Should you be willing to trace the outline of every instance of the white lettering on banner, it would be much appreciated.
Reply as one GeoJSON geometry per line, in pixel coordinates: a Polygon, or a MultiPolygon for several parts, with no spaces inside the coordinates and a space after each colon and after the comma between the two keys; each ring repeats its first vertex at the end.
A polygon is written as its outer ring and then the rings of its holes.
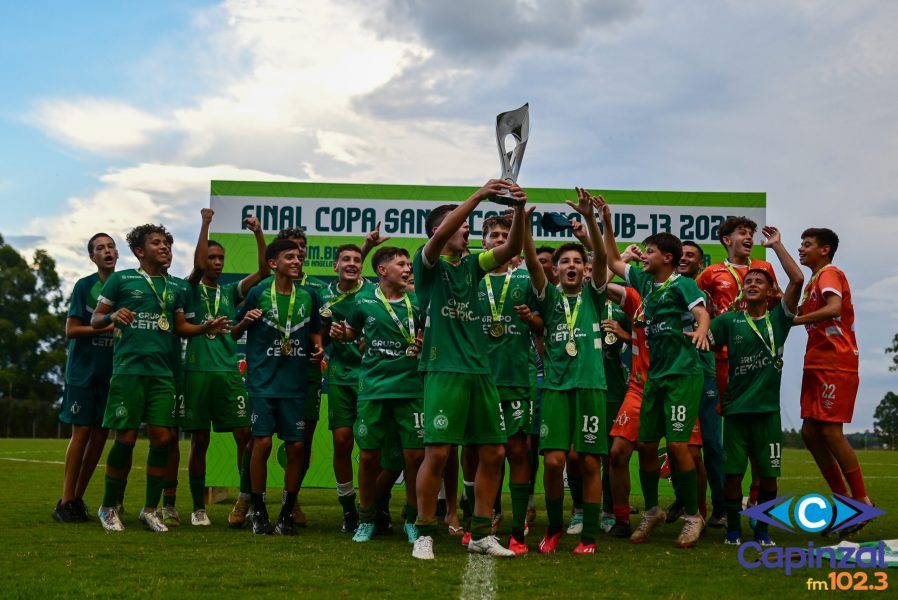
{"type": "MultiPolygon", "coordinates": [[[[381,234],[402,238],[426,238],[425,220],[431,209],[444,202],[420,200],[311,198],[288,198],[212,195],[211,206],[215,211],[214,233],[251,233],[241,225],[244,218],[257,216],[265,232],[272,233],[288,227],[304,227],[309,235],[330,235],[363,236],[382,221],[381,234]]],[[[730,215],[743,215],[759,223],[765,222],[766,208],[684,206],[619,204],[614,206],[614,231],[619,242],[637,242],[654,233],[669,232],[683,239],[711,243],[716,243],[718,226],[730,215]]],[[[537,202],[533,219],[535,239],[541,241],[573,239],[572,232],[552,233],[543,231],[540,222],[543,212],[560,212],[568,218],[580,220],[580,215],[562,204],[537,202]]],[[[484,202],[468,217],[472,236],[480,237],[483,219],[504,213],[504,207],[484,202]]]]}

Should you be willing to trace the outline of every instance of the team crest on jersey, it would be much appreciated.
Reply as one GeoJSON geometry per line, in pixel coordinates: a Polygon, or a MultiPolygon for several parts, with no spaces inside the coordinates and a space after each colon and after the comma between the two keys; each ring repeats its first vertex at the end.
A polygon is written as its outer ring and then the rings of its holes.
{"type": "Polygon", "coordinates": [[[258,418],[258,413],[257,415],[254,411],[251,416],[251,423],[254,424],[255,424],[258,418]]]}
{"type": "Polygon", "coordinates": [[[376,323],[376,319],[373,315],[369,315],[366,319],[366,324],[370,326],[372,326],[376,323]]]}
{"type": "Polygon", "coordinates": [[[547,437],[549,433],[549,428],[547,424],[546,423],[542,423],[540,427],[540,437],[543,438],[547,437]]]}
{"type": "Polygon", "coordinates": [[[448,429],[449,421],[448,417],[441,412],[433,420],[433,425],[435,429],[442,431],[448,429]]]}
{"type": "Polygon", "coordinates": [[[524,293],[520,288],[516,288],[511,291],[511,297],[513,300],[517,300],[519,301],[523,299],[524,293]]]}
{"type": "Polygon", "coordinates": [[[357,429],[357,433],[359,437],[363,438],[367,436],[368,430],[367,426],[365,425],[364,421],[359,424],[359,425],[357,429]]]}
{"type": "Polygon", "coordinates": [[[118,406],[115,411],[115,415],[120,418],[124,418],[127,417],[128,413],[128,409],[124,406],[118,406]]]}
{"type": "Polygon", "coordinates": [[[629,416],[626,411],[621,411],[615,419],[615,423],[620,426],[624,426],[631,420],[629,416]]]}
{"type": "Polygon", "coordinates": [[[75,402],[76,403],[73,403],[70,409],[70,412],[75,415],[80,413],[81,408],[79,403],[75,402]]]}

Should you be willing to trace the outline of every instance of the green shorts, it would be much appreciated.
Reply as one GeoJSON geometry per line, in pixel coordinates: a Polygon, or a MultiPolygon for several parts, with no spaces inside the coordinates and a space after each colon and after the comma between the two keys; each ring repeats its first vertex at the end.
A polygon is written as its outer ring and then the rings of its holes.
{"type": "Polygon", "coordinates": [[[304,405],[304,421],[309,422],[316,422],[319,420],[321,404],[322,387],[322,383],[320,378],[315,379],[310,377],[308,382],[304,405]]]}
{"type": "Polygon", "coordinates": [[[724,471],[726,475],[745,475],[750,455],[755,458],[759,476],[775,478],[781,475],[781,447],[782,439],[781,416],[779,412],[738,414],[724,417],[723,439],[724,471]]]}
{"type": "Polygon", "coordinates": [[[378,450],[383,449],[392,432],[398,433],[400,449],[420,449],[424,447],[423,410],[423,399],[415,399],[375,400],[364,400],[358,403],[358,417],[354,425],[354,435],[359,448],[363,450],[378,450]]]}
{"type": "Polygon", "coordinates": [[[103,420],[103,427],[115,430],[137,430],[142,422],[151,426],[172,427],[176,426],[175,411],[176,390],[173,378],[164,376],[148,375],[115,374],[110,378],[109,393],[103,420]]]}
{"type": "Polygon", "coordinates": [[[87,386],[65,385],[63,401],[59,416],[61,422],[76,426],[102,426],[109,390],[110,380],[106,377],[94,377],[87,386]]]}
{"type": "Polygon", "coordinates": [[[397,472],[402,472],[405,468],[405,461],[400,436],[398,430],[389,430],[384,439],[384,443],[381,449],[381,454],[379,464],[382,470],[397,472]]]}
{"type": "Polygon", "coordinates": [[[462,445],[505,444],[507,440],[504,420],[496,387],[490,375],[437,372],[429,372],[425,379],[424,402],[425,444],[457,444],[462,445]]]}
{"type": "Polygon", "coordinates": [[[186,373],[185,384],[185,415],[182,426],[186,431],[208,431],[211,424],[216,432],[227,431],[251,426],[249,398],[242,376],[237,372],[190,372],[186,373]]]}
{"type": "Polygon", "coordinates": [[[530,387],[497,387],[506,428],[506,434],[508,439],[521,432],[529,436],[532,426],[532,405],[530,399],[530,387]]]}
{"type": "Polygon", "coordinates": [[[304,441],[306,424],[302,418],[306,404],[303,397],[282,397],[278,398],[257,396],[251,398],[252,413],[251,420],[253,437],[271,437],[276,433],[282,441],[300,442],[304,441]]]}
{"type": "Polygon", "coordinates": [[[538,375],[536,381],[531,383],[530,389],[531,409],[531,431],[529,435],[538,437],[540,432],[541,414],[542,386],[543,375],[538,375]]]}
{"type": "Polygon", "coordinates": [[[606,432],[606,403],[604,390],[578,389],[563,391],[544,389],[542,393],[540,436],[540,453],[550,450],[561,450],[566,452],[572,448],[579,453],[596,454],[608,454],[608,444],[606,432]]]}
{"type": "Polygon", "coordinates": [[[335,384],[331,383],[328,388],[328,409],[329,429],[333,430],[338,428],[353,427],[357,419],[358,385],[351,385],[335,384]]]}
{"type": "Polygon", "coordinates": [[[688,442],[696,422],[703,390],[704,378],[702,374],[693,375],[677,375],[647,380],[643,393],[638,438],[639,442],[657,442],[664,438],[669,442],[688,442]]]}

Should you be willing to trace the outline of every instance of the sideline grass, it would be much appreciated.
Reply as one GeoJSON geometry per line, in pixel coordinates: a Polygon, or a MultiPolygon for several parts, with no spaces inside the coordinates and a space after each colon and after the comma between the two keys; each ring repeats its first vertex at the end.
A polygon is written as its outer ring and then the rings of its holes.
{"type": "MultiPolygon", "coordinates": [[[[426,563],[412,559],[400,527],[392,537],[376,538],[369,544],[354,544],[348,535],[338,533],[341,517],[334,490],[304,490],[300,498],[311,523],[296,538],[260,537],[226,528],[227,503],[208,507],[214,526],[201,529],[186,525],[165,535],[145,532],[136,519],[144,494],[145,439],[138,443],[126,499],[125,533],[107,535],[97,522],[62,526],[49,517],[60,492],[62,468],[65,440],[0,440],[0,486],[6,499],[0,549],[0,565],[6,577],[0,597],[220,597],[224,595],[266,598],[296,594],[309,598],[408,597],[459,598],[468,556],[456,539],[442,534],[435,543],[436,561],[426,563]]],[[[577,539],[566,535],[556,556],[533,555],[495,563],[497,597],[622,598],[693,598],[804,597],[808,576],[823,580],[830,569],[800,571],[788,578],[780,571],[741,568],[734,548],[722,546],[722,530],[709,530],[697,548],[682,551],[673,546],[681,525],[673,524],[658,529],[644,546],[633,546],[626,541],[600,538],[596,557],[575,557],[569,554],[577,539]]],[[[898,537],[898,452],[859,452],[871,495],[888,514],[872,522],[855,541],[898,537]]],[[[806,451],[786,450],[780,493],[824,492],[823,483],[806,451]]],[[[779,546],[824,545],[823,538],[771,529],[779,546]]],[[[85,500],[94,511],[102,495],[102,471],[98,471],[85,500]]],[[[534,551],[545,526],[544,504],[538,497],[539,519],[527,542],[534,551]]],[[[180,487],[178,504],[183,516],[190,513],[187,485],[180,487]]],[[[393,510],[397,525],[401,490],[395,490],[393,510]]],[[[898,569],[890,573],[892,588],[898,586],[898,569]]],[[[642,507],[635,478],[633,502],[642,507]]],[[[509,520],[502,525],[502,538],[508,538],[509,520]]],[[[270,498],[280,498],[279,491],[271,489],[270,498]]],[[[673,498],[661,497],[665,506],[673,498]]],[[[181,453],[186,462],[187,445],[181,453]]]]}

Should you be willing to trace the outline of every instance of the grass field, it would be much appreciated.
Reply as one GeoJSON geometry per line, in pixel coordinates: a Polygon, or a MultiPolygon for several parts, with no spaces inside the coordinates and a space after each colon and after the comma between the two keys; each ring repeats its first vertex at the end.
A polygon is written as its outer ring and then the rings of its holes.
{"type": "MultiPolygon", "coordinates": [[[[312,598],[385,597],[471,597],[648,598],[701,598],[798,597],[807,595],[807,578],[824,579],[830,569],[801,571],[787,578],[781,571],[741,568],[734,548],[722,545],[723,532],[709,529],[698,547],[685,551],[673,547],[680,525],[665,525],[642,547],[621,540],[600,538],[597,556],[576,558],[569,553],[577,541],[572,535],[565,538],[557,556],[532,555],[505,561],[473,560],[455,539],[443,534],[435,542],[436,561],[415,561],[401,533],[360,545],[338,531],[341,517],[334,490],[304,490],[300,498],[311,523],[294,538],[255,535],[226,528],[227,503],[210,506],[211,528],[182,527],[167,534],[152,534],[142,529],[136,517],[144,492],[145,440],[138,443],[126,501],[125,533],[107,535],[97,522],[71,525],[56,524],[49,515],[60,493],[65,440],[0,440],[0,486],[6,499],[0,550],[0,566],[6,574],[1,597],[223,597],[283,597],[294,594],[312,598]]],[[[859,452],[871,495],[888,514],[873,521],[855,541],[898,538],[898,452],[859,452]]],[[[824,492],[823,483],[806,451],[786,450],[780,493],[824,492]]],[[[806,546],[809,539],[823,546],[822,538],[771,529],[779,546],[806,546]]],[[[94,511],[102,495],[102,473],[98,471],[85,500],[94,511]]],[[[544,506],[539,498],[539,519],[528,541],[534,551],[545,526],[544,506]]],[[[178,500],[182,514],[189,512],[189,493],[184,485],[178,500]]],[[[398,524],[401,490],[394,495],[394,518],[398,524]]],[[[893,588],[898,587],[898,568],[891,573],[893,588]]],[[[506,539],[510,525],[507,519],[501,533],[506,539]]],[[[641,506],[641,497],[634,495],[633,501],[641,506]]],[[[281,496],[271,489],[271,499],[281,496]]]]}

